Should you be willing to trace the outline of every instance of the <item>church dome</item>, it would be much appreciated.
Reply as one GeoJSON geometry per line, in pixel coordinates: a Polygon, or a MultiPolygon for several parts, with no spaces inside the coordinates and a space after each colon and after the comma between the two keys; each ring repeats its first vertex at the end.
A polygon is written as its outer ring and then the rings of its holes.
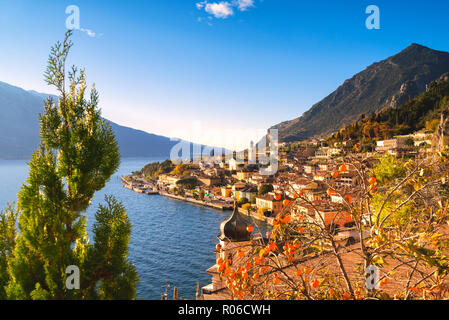
{"type": "Polygon", "coordinates": [[[220,226],[221,235],[219,237],[220,240],[228,240],[232,242],[238,242],[249,241],[251,233],[247,231],[247,228],[250,224],[238,211],[237,207],[235,205],[234,211],[230,218],[222,222],[220,226]]]}

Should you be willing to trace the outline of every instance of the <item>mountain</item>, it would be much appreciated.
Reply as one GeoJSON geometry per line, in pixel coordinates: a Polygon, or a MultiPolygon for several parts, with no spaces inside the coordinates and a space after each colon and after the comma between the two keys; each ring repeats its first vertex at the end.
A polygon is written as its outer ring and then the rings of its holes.
{"type": "Polygon", "coordinates": [[[43,99],[37,95],[26,91],[20,88],[1,82],[0,81],[0,159],[21,159],[28,158],[37,146],[39,133],[38,114],[43,108],[43,99]]]}
{"type": "Polygon", "coordinates": [[[281,123],[272,128],[279,129],[279,139],[284,142],[296,141],[313,137],[325,137],[339,130],[345,125],[355,122],[363,115],[367,115],[385,108],[394,108],[414,98],[426,90],[427,85],[445,73],[449,71],[449,53],[435,50],[416,44],[412,44],[400,53],[380,62],[375,63],[345,82],[335,91],[320,102],[316,104],[299,118],[281,123]]]}
{"type": "MultiPolygon", "coordinates": [[[[13,86],[0,81],[0,159],[28,159],[39,143],[39,126],[38,115],[43,109],[44,101],[49,95],[36,92],[37,91],[26,91],[18,87],[13,86]]],[[[117,139],[122,157],[147,157],[168,158],[172,147],[179,142],[171,141],[170,138],[147,133],[143,131],[137,130],[110,122],[117,139]]]]}
{"type": "Polygon", "coordinates": [[[418,131],[429,132],[435,132],[441,120],[441,115],[446,114],[449,107],[449,73],[446,73],[438,79],[430,83],[427,90],[423,93],[399,106],[394,108],[386,108],[375,114],[367,116],[352,124],[344,126],[341,130],[326,139],[329,145],[340,144],[346,141],[350,140],[357,145],[355,149],[364,152],[372,151],[376,147],[377,141],[391,139],[396,136],[412,134],[418,131]]]}

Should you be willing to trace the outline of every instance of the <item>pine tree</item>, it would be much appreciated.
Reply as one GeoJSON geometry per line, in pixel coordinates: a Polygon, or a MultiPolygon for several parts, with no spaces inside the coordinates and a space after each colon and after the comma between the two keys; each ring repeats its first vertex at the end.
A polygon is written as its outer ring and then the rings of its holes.
{"type": "MultiPolygon", "coordinates": [[[[59,94],[57,104],[51,97],[46,100],[43,113],[40,117],[40,144],[29,162],[29,175],[18,195],[18,233],[13,244],[7,241],[4,231],[0,236],[0,285],[8,299],[134,299],[138,280],[136,268],[128,259],[128,246],[130,241],[131,225],[123,206],[111,197],[106,197],[106,205],[100,207],[96,214],[96,222],[94,226],[94,244],[89,243],[86,230],[86,218],[83,214],[89,206],[95,192],[102,189],[120,164],[119,149],[110,124],[101,117],[98,105],[98,94],[94,87],[86,100],[86,78],[84,70],[79,71],[74,67],[66,73],[66,61],[72,44],[70,30],[62,43],[58,42],[51,50],[45,77],[47,83],[56,87],[59,94]],[[68,276],[66,272],[68,266],[77,266],[80,272],[80,289],[70,289],[66,284],[68,276]],[[7,261],[7,274],[3,273],[2,264],[7,261]]],[[[9,226],[7,216],[12,221],[14,216],[3,214],[4,225],[9,226]]],[[[11,234],[11,227],[5,228],[11,234]]]]}
{"type": "Polygon", "coordinates": [[[0,300],[5,300],[7,297],[4,284],[8,282],[9,278],[8,269],[8,262],[12,255],[13,250],[15,245],[16,233],[17,212],[14,207],[16,206],[12,204],[6,208],[6,210],[1,212],[0,217],[0,300]]]}

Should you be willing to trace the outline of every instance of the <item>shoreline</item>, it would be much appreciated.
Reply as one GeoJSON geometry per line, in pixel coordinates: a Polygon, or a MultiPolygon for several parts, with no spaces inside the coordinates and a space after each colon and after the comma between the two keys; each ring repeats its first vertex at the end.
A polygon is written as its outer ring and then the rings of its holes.
{"type": "MultiPolygon", "coordinates": [[[[131,180],[125,180],[130,177],[121,176],[121,178],[124,188],[128,189],[140,194],[153,195],[158,195],[180,201],[186,202],[192,204],[210,208],[221,211],[233,211],[234,206],[230,204],[222,204],[203,201],[192,198],[185,197],[168,193],[168,192],[157,190],[158,189],[151,184],[151,188],[143,187],[142,184],[137,185],[133,184],[137,181],[131,180]]],[[[273,225],[274,218],[270,217],[260,216],[257,212],[249,211],[239,208],[237,210],[242,214],[253,219],[267,224],[271,226],[273,225]]],[[[150,186],[147,182],[146,186],[150,186]]]]}
{"type": "Polygon", "coordinates": [[[234,208],[233,207],[232,205],[226,205],[216,204],[199,200],[184,197],[175,195],[165,192],[163,192],[159,191],[158,193],[159,195],[171,198],[177,200],[191,203],[196,204],[207,207],[223,211],[230,211],[234,208]]]}

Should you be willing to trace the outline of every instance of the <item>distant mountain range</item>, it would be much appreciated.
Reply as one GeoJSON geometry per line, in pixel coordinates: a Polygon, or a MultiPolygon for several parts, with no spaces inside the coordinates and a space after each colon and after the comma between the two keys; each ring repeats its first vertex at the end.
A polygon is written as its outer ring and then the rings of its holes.
{"type": "Polygon", "coordinates": [[[397,107],[424,92],[428,84],[437,79],[443,74],[449,71],[449,53],[435,50],[416,44],[412,44],[400,53],[380,62],[375,63],[342,84],[338,89],[301,116],[293,120],[281,123],[273,127],[279,129],[279,139],[284,142],[296,141],[316,137],[325,137],[339,130],[344,126],[352,123],[360,119],[361,115],[368,115],[383,109],[397,107]]]}
{"type": "MultiPolygon", "coordinates": [[[[28,159],[37,147],[39,142],[39,125],[38,116],[43,110],[44,101],[49,95],[36,92],[37,91],[27,91],[0,81],[0,159],[28,159]]],[[[179,142],[172,141],[167,137],[156,135],[126,127],[110,122],[117,139],[122,157],[169,158],[171,148],[179,142]]]]}
{"type": "MultiPolygon", "coordinates": [[[[416,44],[412,44],[400,53],[380,62],[375,63],[345,82],[335,91],[301,116],[293,120],[281,123],[273,127],[279,129],[279,139],[283,142],[295,141],[315,137],[326,137],[336,132],[346,125],[354,123],[363,115],[368,115],[383,109],[397,107],[426,91],[427,85],[449,71],[449,53],[435,50],[416,44]]],[[[43,102],[48,95],[32,91],[27,91],[0,81],[0,159],[28,159],[39,143],[39,130],[38,115],[43,109],[43,102]]],[[[114,131],[119,144],[122,157],[149,157],[168,158],[172,147],[177,143],[169,138],[148,133],[119,125],[111,122],[114,131]]]]}

